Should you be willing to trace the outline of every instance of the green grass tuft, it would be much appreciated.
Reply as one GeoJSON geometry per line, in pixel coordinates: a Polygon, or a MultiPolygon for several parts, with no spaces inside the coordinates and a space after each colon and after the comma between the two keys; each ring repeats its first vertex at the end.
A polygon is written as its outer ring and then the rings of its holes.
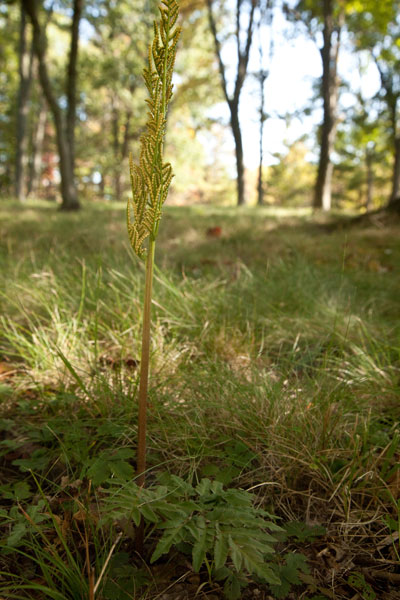
{"type": "MultiPolygon", "coordinates": [[[[330,572],[314,558],[332,539],[364,562],[385,560],[389,574],[398,568],[400,420],[399,227],[380,229],[326,230],[306,215],[275,214],[271,209],[227,209],[167,207],[158,239],[160,270],[155,271],[153,311],[154,328],[151,352],[152,382],[148,423],[150,453],[149,480],[165,470],[195,484],[205,477],[257,494],[259,505],[287,520],[326,527],[328,537],[319,542],[291,542],[291,546],[315,561],[319,572],[309,597],[331,588],[330,572]],[[208,237],[207,230],[221,227],[220,237],[208,237]]],[[[90,496],[91,513],[102,503],[102,488],[111,477],[132,480],[135,464],[137,407],[134,401],[138,379],[144,266],[130,254],[124,230],[124,205],[92,204],[79,215],[58,213],[46,203],[22,206],[4,202],[0,208],[0,379],[3,436],[0,446],[2,468],[1,538],[16,541],[24,523],[18,504],[28,513],[40,500],[36,477],[58,523],[69,517],[72,529],[66,542],[87,584],[84,530],[88,532],[90,562],[99,574],[116,534],[73,519],[79,508],[71,505],[90,496]]],[[[112,557],[103,580],[106,600],[120,586],[131,592],[118,592],[123,600],[145,581],[144,598],[152,583],[139,565],[118,569],[112,557]]],[[[14,550],[1,559],[2,581],[9,572],[18,598],[15,576],[29,577],[39,585],[48,586],[34,560],[28,573],[23,573],[26,560],[14,550]]],[[[348,573],[337,568],[338,598],[350,597],[365,571],[348,573]]],[[[367,581],[379,598],[388,592],[390,579],[367,581]]],[[[32,551],[30,538],[21,537],[22,552],[32,551]]],[[[129,547],[113,549],[123,562],[129,547]]],[[[57,545],[61,569],[67,551],[57,545]]]]}

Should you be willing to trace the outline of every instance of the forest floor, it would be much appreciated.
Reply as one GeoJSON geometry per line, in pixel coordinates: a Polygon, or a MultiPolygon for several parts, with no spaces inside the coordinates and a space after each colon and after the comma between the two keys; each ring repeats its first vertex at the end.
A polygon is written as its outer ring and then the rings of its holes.
{"type": "MultiPolygon", "coordinates": [[[[241,576],[225,593],[241,598],[303,600],[393,600],[400,597],[400,220],[359,223],[347,228],[347,219],[313,218],[305,212],[261,208],[166,207],[156,248],[148,437],[149,486],[155,489],[167,472],[195,485],[204,478],[223,483],[223,490],[248,490],[256,507],[275,515],[285,530],[269,555],[272,571],[278,574],[283,584],[268,585],[256,574],[248,575],[248,562],[230,548],[225,557],[231,573],[241,576]]],[[[23,205],[2,201],[0,208],[0,396],[1,415],[0,538],[3,548],[0,560],[0,598],[50,598],[57,600],[222,599],[224,586],[212,573],[220,558],[206,553],[198,574],[192,566],[189,543],[184,539],[151,564],[136,555],[132,522],[115,486],[128,490],[134,477],[137,424],[136,392],[139,362],[144,268],[129,249],[123,204],[92,204],[75,214],[63,214],[47,203],[23,205]]],[[[146,552],[151,555],[162,531],[150,517],[146,521],[146,552]]]]}

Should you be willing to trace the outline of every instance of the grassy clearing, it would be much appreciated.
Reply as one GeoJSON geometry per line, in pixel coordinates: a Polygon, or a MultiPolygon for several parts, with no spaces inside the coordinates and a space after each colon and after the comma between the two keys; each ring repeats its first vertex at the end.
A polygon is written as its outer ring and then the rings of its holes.
{"type": "MultiPolygon", "coordinates": [[[[253,489],[259,504],[288,521],[325,526],[326,534],[314,540],[297,536],[289,547],[307,555],[312,571],[288,598],[397,598],[394,585],[400,577],[398,536],[400,529],[399,425],[400,353],[400,247],[399,226],[327,230],[306,214],[278,213],[268,209],[166,208],[155,258],[158,265],[154,289],[154,320],[149,424],[150,468],[154,476],[165,470],[195,482],[206,476],[236,488],[253,489]],[[221,227],[221,237],[207,237],[207,229],[221,227]]],[[[132,566],[132,533],[126,523],[116,548],[112,546],[119,533],[97,525],[104,485],[111,477],[133,478],[136,441],[136,387],[140,344],[143,268],[129,250],[122,204],[96,204],[77,214],[59,214],[47,203],[23,206],[3,202],[0,208],[0,319],[0,397],[2,405],[2,539],[10,546],[0,563],[0,585],[6,586],[10,597],[88,598],[90,576],[98,581],[111,549],[113,553],[95,597],[122,600],[142,597],[191,598],[204,580],[182,571],[183,561],[167,562],[168,574],[132,566]],[[59,557],[54,572],[38,573],[46,558],[29,559],[29,545],[40,529],[48,538],[43,544],[59,557]],[[30,583],[51,589],[51,581],[64,581],[59,597],[41,589],[18,591],[22,576],[30,583]],[[172,579],[183,580],[167,591],[172,579]]],[[[252,593],[267,598],[268,590],[253,582],[252,593]]],[[[199,591],[219,598],[218,584],[199,591]]]]}

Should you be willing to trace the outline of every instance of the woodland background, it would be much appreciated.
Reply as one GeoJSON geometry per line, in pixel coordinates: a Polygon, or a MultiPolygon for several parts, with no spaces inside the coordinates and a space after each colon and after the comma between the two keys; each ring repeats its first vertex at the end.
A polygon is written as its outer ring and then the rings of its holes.
{"type": "MultiPolygon", "coordinates": [[[[276,1],[181,1],[183,32],[176,66],[175,93],[169,116],[166,154],[173,161],[176,174],[170,203],[257,204],[369,210],[396,201],[400,187],[399,75],[400,55],[398,2],[394,0],[337,0],[285,2],[276,1]],[[278,42],[313,39],[321,55],[322,75],[314,78],[313,94],[297,114],[269,114],[267,81],[276,52],[277,37],[273,35],[278,18],[287,20],[278,42]],[[286,139],[286,149],[265,161],[262,132],[269,118],[282,118],[288,125],[295,119],[304,119],[314,114],[313,126],[299,139],[286,139]],[[243,109],[259,124],[259,138],[251,143],[259,146],[260,168],[244,169],[245,150],[239,107],[244,88],[251,85],[256,99],[243,109]],[[371,98],[351,84],[356,76],[366,80],[378,71],[381,87],[371,98]],[[345,79],[337,74],[345,52],[357,58],[345,79]],[[225,117],[215,117],[215,107],[225,105],[225,117]],[[256,57],[248,67],[251,52],[256,57]]],[[[30,1],[0,3],[1,52],[0,139],[0,187],[2,196],[56,198],[64,209],[75,209],[86,199],[122,200],[129,190],[128,154],[138,155],[138,142],[145,123],[144,88],[141,75],[157,9],[155,1],[41,2],[30,1]]]]}
{"type": "Polygon", "coordinates": [[[400,106],[400,0],[181,0],[182,37],[179,43],[164,155],[176,172],[157,237],[152,315],[148,427],[148,484],[144,490],[136,485],[137,399],[143,321],[144,265],[132,252],[126,228],[126,199],[130,196],[128,152],[136,159],[147,118],[142,73],[157,11],[155,0],[23,0],[0,2],[0,598],[10,600],[398,600],[400,576],[400,276],[400,106]],[[299,95],[301,86],[279,76],[279,45],[303,48],[305,40],[314,48],[319,67],[309,71],[310,96],[294,111],[271,107],[271,96],[280,85],[282,95],[299,95]],[[138,557],[135,532],[142,516],[145,523],[144,554],[138,557]],[[280,121],[281,144],[269,138],[270,125],[280,121]],[[271,541],[268,519],[277,520],[283,530],[271,541]]]}

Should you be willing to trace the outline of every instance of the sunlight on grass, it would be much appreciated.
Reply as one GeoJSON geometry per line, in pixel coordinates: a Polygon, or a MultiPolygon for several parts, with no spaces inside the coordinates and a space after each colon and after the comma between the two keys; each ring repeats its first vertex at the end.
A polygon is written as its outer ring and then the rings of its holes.
{"type": "MultiPolygon", "coordinates": [[[[163,469],[195,482],[207,476],[232,486],[256,490],[260,503],[287,519],[327,525],[332,537],[352,534],[354,541],[388,536],[397,526],[399,429],[400,329],[398,318],[400,241],[396,227],[378,233],[370,229],[327,233],[305,215],[295,216],[267,210],[225,211],[202,207],[186,208],[167,208],[157,258],[164,271],[156,270],[154,289],[154,329],[151,352],[152,382],[149,419],[150,479],[163,469]],[[218,225],[221,237],[208,238],[207,229],[218,225]]],[[[0,297],[1,315],[0,352],[0,394],[5,432],[4,453],[12,448],[15,464],[7,463],[10,489],[22,479],[33,489],[27,465],[42,477],[48,494],[59,494],[52,481],[92,481],[96,491],[112,473],[130,478],[133,473],[132,457],[136,444],[136,395],[139,359],[143,267],[120,241],[124,225],[122,205],[95,205],[78,216],[59,214],[46,206],[18,208],[20,219],[12,218],[13,205],[2,205],[0,297]],[[32,457],[27,459],[26,440],[33,444],[32,457]]]]}

